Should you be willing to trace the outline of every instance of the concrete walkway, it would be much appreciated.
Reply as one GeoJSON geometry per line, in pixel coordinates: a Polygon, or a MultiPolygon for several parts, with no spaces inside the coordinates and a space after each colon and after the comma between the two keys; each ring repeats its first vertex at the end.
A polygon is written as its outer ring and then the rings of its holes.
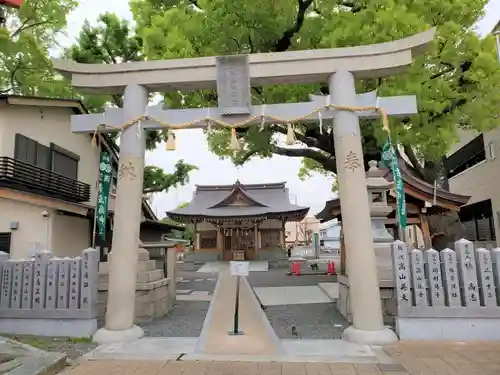
{"type": "Polygon", "coordinates": [[[66,371],[63,375],[92,375],[96,374],[119,375],[231,375],[387,375],[500,375],[500,343],[472,342],[468,343],[432,342],[403,342],[383,349],[391,363],[364,363],[306,362],[238,361],[219,361],[207,360],[203,361],[167,360],[97,360],[85,359],[73,368],[66,371]]]}
{"type": "Polygon", "coordinates": [[[236,277],[231,276],[228,272],[222,272],[219,277],[213,297],[197,347],[197,352],[207,354],[234,354],[257,355],[278,355],[281,351],[280,342],[261,308],[246,279],[242,277],[240,283],[239,318],[239,326],[244,334],[233,336],[227,333],[233,329],[236,288],[236,277]]]}

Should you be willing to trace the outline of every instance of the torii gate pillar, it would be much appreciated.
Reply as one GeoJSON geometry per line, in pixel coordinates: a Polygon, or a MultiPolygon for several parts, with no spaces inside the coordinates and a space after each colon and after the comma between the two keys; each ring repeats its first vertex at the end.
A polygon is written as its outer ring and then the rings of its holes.
{"type": "MultiPolygon", "coordinates": [[[[112,256],[110,262],[108,296],[105,321],[105,327],[97,331],[93,338],[94,342],[101,343],[131,341],[141,337],[145,334],[140,327],[134,325],[135,303],[139,241],[143,184],[143,175],[145,155],[145,135],[137,123],[121,131],[118,178],[115,205],[112,256]]],[[[144,114],[148,104],[148,90],[143,86],[132,84],[125,87],[123,109],[125,118],[131,120],[144,114]]]]}
{"type": "MultiPolygon", "coordinates": [[[[383,321],[371,224],[371,220],[364,165],[359,120],[356,113],[347,111],[338,111],[334,117],[333,124],[335,151],[339,192],[342,202],[341,209],[345,246],[348,250],[347,265],[351,291],[350,300],[353,319],[353,325],[347,328],[343,333],[343,339],[362,344],[381,345],[390,344],[399,340],[392,330],[384,327],[383,321]]],[[[341,70],[332,75],[329,80],[329,87],[332,103],[344,106],[355,106],[356,101],[355,82],[353,74],[346,70],[341,70]]]]}

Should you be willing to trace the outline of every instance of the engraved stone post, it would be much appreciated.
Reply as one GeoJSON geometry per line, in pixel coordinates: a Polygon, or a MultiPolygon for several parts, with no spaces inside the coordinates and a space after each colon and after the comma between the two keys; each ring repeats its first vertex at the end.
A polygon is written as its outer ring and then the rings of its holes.
{"type": "Polygon", "coordinates": [[[87,310],[91,313],[95,312],[97,300],[98,276],[98,268],[99,254],[96,250],[89,248],[83,252],[81,264],[81,276],[80,299],[80,309],[87,310]]]}
{"type": "Polygon", "coordinates": [[[50,251],[42,251],[35,252],[34,277],[33,309],[44,309],[45,307],[46,290],[47,280],[47,266],[52,254],[50,251]]]}
{"type": "Polygon", "coordinates": [[[476,251],[476,256],[478,275],[478,280],[480,300],[481,305],[487,307],[491,307],[496,306],[496,301],[493,272],[491,259],[490,255],[490,251],[484,248],[477,248],[476,251]]]}
{"type": "Polygon", "coordinates": [[[172,307],[176,300],[176,262],[177,250],[175,247],[167,248],[167,273],[166,277],[170,278],[169,279],[168,290],[168,298],[172,307]]]}
{"type": "Polygon", "coordinates": [[[57,282],[58,280],[57,303],[57,309],[68,309],[69,303],[69,280],[70,264],[71,262],[69,258],[66,258],[58,260],[58,277],[57,282]]]}
{"type": "Polygon", "coordinates": [[[22,309],[31,309],[32,307],[33,294],[34,268],[34,259],[24,260],[23,271],[23,276],[22,297],[22,301],[21,305],[22,309]]]}
{"type": "Polygon", "coordinates": [[[55,257],[49,260],[47,267],[47,276],[46,299],[46,309],[51,310],[56,309],[57,296],[58,264],[59,258],[55,257]]]}
{"type": "Polygon", "coordinates": [[[452,307],[457,307],[461,306],[461,298],[460,287],[458,277],[457,259],[455,251],[448,248],[443,250],[440,254],[441,258],[442,274],[443,282],[444,286],[445,300],[446,305],[452,307]]]}
{"type": "Polygon", "coordinates": [[[70,282],[69,289],[70,287],[69,296],[69,310],[75,310],[79,309],[80,305],[80,296],[81,274],[82,262],[81,257],[77,257],[72,259],[70,267],[70,282]]]}
{"type": "Polygon", "coordinates": [[[455,246],[458,262],[460,284],[462,295],[462,305],[479,307],[480,305],[478,290],[478,285],[474,252],[474,248],[472,242],[462,239],[455,242],[455,246]]]}
{"type": "Polygon", "coordinates": [[[407,246],[404,242],[397,240],[391,246],[392,250],[393,268],[394,272],[395,288],[397,297],[398,309],[409,309],[412,305],[410,291],[410,272],[408,252],[407,246]]]}
{"type": "Polygon", "coordinates": [[[496,292],[496,296],[497,306],[500,305],[500,247],[499,249],[498,247],[491,250],[492,265],[493,269],[494,279],[494,283],[496,292]]]}
{"type": "Polygon", "coordinates": [[[435,249],[430,249],[424,252],[428,268],[428,273],[429,291],[430,301],[432,306],[444,306],[444,299],[442,282],[441,271],[441,267],[439,254],[435,249]]]}
{"type": "MultiPolygon", "coordinates": [[[[341,211],[345,246],[348,254],[347,261],[347,267],[349,278],[350,297],[353,320],[353,325],[343,332],[343,336],[346,340],[362,344],[389,344],[398,340],[394,332],[384,327],[382,314],[382,310],[371,224],[369,201],[367,191],[360,130],[358,115],[352,111],[339,110],[334,113],[333,130],[339,186],[339,193],[342,200],[341,211]]],[[[345,106],[356,106],[355,80],[353,74],[345,70],[339,70],[330,77],[329,87],[331,99],[333,104],[345,106]]]]}
{"type": "Polygon", "coordinates": [[[15,261],[11,261],[12,277],[11,300],[11,309],[20,309],[21,307],[22,296],[23,278],[24,261],[20,260],[15,261]]]}
{"type": "Polygon", "coordinates": [[[426,284],[424,269],[424,260],[422,251],[415,249],[411,251],[411,270],[413,290],[413,301],[415,306],[420,307],[428,306],[428,300],[426,284]]]}
{"type": "Polygon", "coordinates": [[[5,309],[10,307],[11,303],[11,292],[12,270],[12,261],[6,261],[2,263],[2,272],[1,293],[0,308],[5,309]]]}
{"type": "MultiPolygon", "coordinates": [[[[105,324],[105,328],[97,331],[93,338],[95,342],[104,343],[133,340],[143,336],[145,332],[139,327],[134,325],[135,297],[135,292],[137,276],[137,265],[139,230],[141,218],[141,214],[144,160],[145,152],[145,140],[144,131],[140,128],[140,124],[136,123],[122,130],[120,141],[120,150],[118,179],[115,206],[112,256],[110,266],[105,324]]],[[[130,121],[145,114],[148,103],[148,92],[145,87],[134,84],[130,84],[125,88],[123,109],[124,113],[124,121],[130,121]]]]}

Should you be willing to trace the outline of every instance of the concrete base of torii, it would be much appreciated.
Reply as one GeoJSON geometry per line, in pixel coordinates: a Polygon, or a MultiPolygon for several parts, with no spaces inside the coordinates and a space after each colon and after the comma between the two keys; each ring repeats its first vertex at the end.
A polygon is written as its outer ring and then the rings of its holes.
{"type": "Polygon", "coordinates": [[[130,328],[125,330],[109,330],[105,328],[100,329],[93,335],[92,341],[98,344],[104,344],[120,342],[127,342],[134,341],[143,337],[145,332],[139,327],[134,325],[130,328]]]}
{"type": "Polygon", "coordinates": [[[387,328],[381,330],[373,331],[357,329],[352,325],[343,331],[342,338],[346,341],[362,345],[373,345],[377,346],[390,345],[395,343],[399,340],[395,332],[387,328]]]}

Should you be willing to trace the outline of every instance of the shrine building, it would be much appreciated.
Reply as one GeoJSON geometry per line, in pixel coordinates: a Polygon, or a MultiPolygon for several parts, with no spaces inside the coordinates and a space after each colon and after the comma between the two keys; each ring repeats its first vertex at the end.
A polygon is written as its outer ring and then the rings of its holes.
{"type": "Polygon", "coordinates": [[[271,260],[284,256],[285,242],[285,222],[290,221],[301,221],[309,211],[309,207],[298,206],[291,203],[289,197],[289,191],[284,182],[280,183],[260,184],[242,184],[237,180],[233,185],[196,186],[192,201],[188,206],[167,212],[168,217],[178,222],[194,224],[195,234],[193,244],[194,258],[196,262],[202,262],[222,260],[271,260]]]}

